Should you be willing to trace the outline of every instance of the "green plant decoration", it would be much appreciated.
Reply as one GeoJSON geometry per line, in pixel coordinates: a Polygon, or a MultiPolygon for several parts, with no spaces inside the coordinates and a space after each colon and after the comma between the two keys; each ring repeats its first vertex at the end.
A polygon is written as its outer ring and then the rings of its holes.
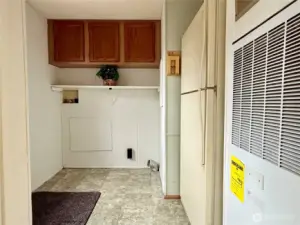
{"type": "Polygon", "coordinates": [[[117,81],[119,78],[118,67],[113,65],[102,65],[100,69],[96,75],[97,76],[100,78],[102,78],[104,80],[112,80],[117,81]]]}

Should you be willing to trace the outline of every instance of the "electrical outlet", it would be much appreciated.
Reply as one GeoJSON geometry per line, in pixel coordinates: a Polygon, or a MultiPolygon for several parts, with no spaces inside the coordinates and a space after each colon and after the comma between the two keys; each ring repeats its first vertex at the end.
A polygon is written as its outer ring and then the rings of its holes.
{"type": "Polygon", "coordinates": [[[133,149],[129,148],[127,150],[127,159],[129,159],[133,160],[133,149]]]}
{"type": "Polygon", "coordinates": [[[260,190],[264,190],[264,178],[263,174],[260,173],[254,170],[250,169],[248,169],[247,172],[247,179],[246,181],[249,187],[260,190]]]}

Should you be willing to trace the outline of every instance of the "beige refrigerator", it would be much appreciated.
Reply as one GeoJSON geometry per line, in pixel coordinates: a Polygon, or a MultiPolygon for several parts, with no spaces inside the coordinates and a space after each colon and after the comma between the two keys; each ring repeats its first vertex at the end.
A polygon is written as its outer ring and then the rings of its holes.
{"type": "Polygon", "coordinates": [[[217,141],[216,123],[217,119],[217,88],[215,74],[210,72],[211,60],[207,59],[209,43],[208,39],[209,33],[206,20],[207,15],[206,13],[207,5],[204,3],[197,14],[182,38],[182,68],[181,91],[181,159],[180,189],[182,202],[192,225],[220,224],[221,210],[216,210],[215,204],[220,201],[216,200],[216,177],[217,171],[215,150],[217,141]]]}

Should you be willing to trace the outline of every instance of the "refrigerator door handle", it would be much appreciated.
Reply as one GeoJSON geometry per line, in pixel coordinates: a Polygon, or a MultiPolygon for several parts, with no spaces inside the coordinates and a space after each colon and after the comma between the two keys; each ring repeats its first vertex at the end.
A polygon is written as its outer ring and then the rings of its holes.
{"type": "Polygon", "coordinates": [[[202,150],[202,166],[205,166],[206,164],[206,157],[207,141],[207,109],[207,91],[211,91],[213,90],[216,94],[217,90],[217,86],[215,85],[216,86],[200,88],[200,91],[205,91],[205,101],[204,105],[205,109],[204,114],[205,112],[204,118],[205,122],[203,123],[205,124],[204,127],[203,145],[202,150]]]}
{"type": "Polygon", "coordinates": [[[193,90],[191,91],[185,92],[181,94],[181,96],[193,93],[199,92],[199,90],[193,90]]]}
{"type": "Polygon", "coordinates": [[[200,91],[215,90],[213,91],[217,92],[217,86],[215,85],[216,86],[208,87],[200,88],[200,91]]]}
{"type": "Polygon", "coordinates": [[[211,87],[205,87],[197,89],[199,90],[194,90],[182,93],[181,96],[182,96],[198,92],[201,93],[199,92],[205,91],[206,94],[204,102],[205,112],[203,113],[205,113],[204,117],[205,119],[204,132],[202,152],[202,163],[201,161],[202,166],[205,166],[206,162],[206,158],[205,160],[206,154],[206,138],[207,138],[206,134],[207,118],[206,119],[207,113],[207,91],[214,91],[216,94],[217,90],[217,86],[216,85],[211,87]]]}

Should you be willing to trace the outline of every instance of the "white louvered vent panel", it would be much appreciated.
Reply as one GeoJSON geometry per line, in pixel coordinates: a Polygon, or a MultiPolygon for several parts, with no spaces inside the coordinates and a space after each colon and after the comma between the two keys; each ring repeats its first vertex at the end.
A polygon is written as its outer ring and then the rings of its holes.
{"type": "Polygon", "coordinates": [[[266,67],[267,45],[267,33],[254,41],[254,57],[253,80],[252,102],[251,121],[251,131],[250,148],[250,152],[262,158],[263,140],[263,127],[265,95],[266,67]]]}
{"type": "Polygon", "coordinates": [[[266,81],[266,89],[265,112],[264,135],[263,158],[275,164],[278,164],[280,135],[281,111],[282,80],[283,73],[284,47],[285,27],[284,23],[269,31],[268,36],[267,68],[266,81]]]}
{"type": "Polygon", "coordinates": [[[285,69],[284,84],[283,103],[282,128],[281,145],[281,149],[280,166],[286,169],[295,173],[300,174],[300,13],[298,15],[288,20],[287,25],[286,47],[285,60],[285,69]]]}
{"type": "Polygon", "coordinates": [[[240,147],[240,136],[241,122],[240,124],[241,118],[241,92],[242,72],[243,51],[241,47],[240,49],[236,50],[234,54],[234,64],[233,85],[233,100],[232,131],[232,142],[235,146],[240,147]]]}
{"type": "Polygon", "coordinates": [[[241,109],[242,107],[241,116],[241,120],[240,141],[240,146],[243,150],[250,151],[250,126],[251,110],[251,106],[252,84],[253,62],[253,42],[250,42],[250,43],[243,47],[243,67],[242,72],[243,70],[242,79],[242,96],[241,109]]]}
{"type": "Polygon", "coordinates": [[[235,52],[234,57],[233,111],[233,120],[232,143],[237,146],[270,162],[283,168],[289,171],[300,175],[300,13],[255,40],[235,52]]]}

